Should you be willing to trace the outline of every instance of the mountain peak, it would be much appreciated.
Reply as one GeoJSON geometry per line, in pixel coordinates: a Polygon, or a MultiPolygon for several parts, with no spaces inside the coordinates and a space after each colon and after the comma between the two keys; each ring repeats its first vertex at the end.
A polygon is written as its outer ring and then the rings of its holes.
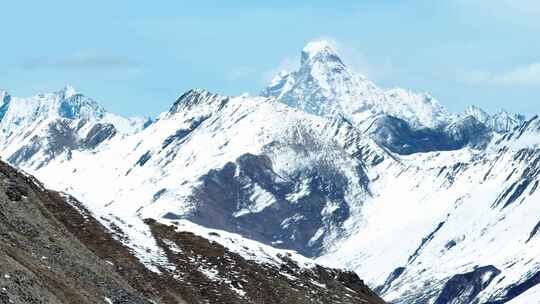
{"type": "Polygon", "coordinates": [[[179,97],[168,112],[172,114],[177,113],[184,109],[189,109],[195,107],[199,105],[210,105],[217,104],[221,105],[226,102],[227,98],[203,89],[190,89],[179,97]]]}
{"type": "Polygon", "coordinates": [[[328,41],[324,40],[314,40],[316,41],[311,41],[306,44],[302,50],[302,54],[303,53],[311,57],[313,57],[319,54],[337,54],[337,53],[334,46],[328,41]]]}
{"type": "Polygon", "coordinates": [[[72,86],[68,84],[66,86],[59,91],[58,92],[59,94],[63,96],[64,99],[67,99],[78,94],[79,94],[76,89],[72,86]]]}
{"type": "Polygon", "coordinates": [[[306,46],[302,49],[301,58],[301,64],[303,65],[314,60],[319,61],[336,61],[343,64],[337,53],[335,48],[329,41],[323,40],[318,40],[316,41],[312,41],[306,44],[306,46]]]}
{"type": "Polygon", "coordinates": [[[472,106],[469,106],[465,109],[464,114],[466,116],[471,116],[475,118],[479,121],[485,124],[490,118],[490,115],[480,107],[474,105],[470,105],[472,106]]]}

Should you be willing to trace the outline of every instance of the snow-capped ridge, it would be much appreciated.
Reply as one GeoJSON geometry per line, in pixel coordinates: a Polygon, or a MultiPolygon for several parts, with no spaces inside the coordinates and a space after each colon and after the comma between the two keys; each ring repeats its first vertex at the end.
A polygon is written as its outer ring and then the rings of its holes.
{"type": "Polygon", "coordinates": [[[525,122],[525,116],[520,114],[514,114],[504,110],[492,115],[487,112],[479,107],[473,105],[466,108],[464,112],[463,111],[463,116],[472,116],[492,130],[498,133],[504,133],[509,132],[513,130],[521,125],[525,122]]]}
{"type": "Polygon", "coordinates": [[[92,150],[115,137],[120,138],[137,132],[143,129],[144,120],[137,118],[125,118],[106,111],[104,107],[94,100],[76,91],[73,87],[69,85],[51,93],[42,93],[29,97],[12,97],[6,93],[2,93],[2,104],[0,104],[0,144],[2,148],[0,152],[10,162],[21,167],[31,168],[44,165],[58,157],[68,157],[72,151],[92,150]]]}
{"type": "Polygon", "coordinates": [[[508,132],[513,130],[517,127],[521,125],[526,119],[524,115],[520,114],[516,114],[510,113],[505,110],[503,110],[498,113],[492,116],[492,128],[496,131],[500,133],[508,132]]]}
{"type": "Polygon", "coordinates": [[[208,91],[203,89],[191,89],[186,92],[179,97],[171,107],[168,113],[173,114],[177,113],[183,110],[186,110],[201,106],[214,108],[215,107],[221,107],[227,102],[228,98],[208,91]]]}
{"type": "Polygon", "coordinates": [[[10,106],[14,115],[16,115],[24,120],[28,119],[32,120],[39,116],[43,118],[60,117],[70,119],[99,119],[103,117],[106,111],[99,103],[77,91],[74,87],[67,85],[65,87],[52,93],[40,93],[31,97],[22,98],[20,97],[13,97],[6,93],[1,93],[4,102],[7,97],[11,101],[10,106]]]}
{"type": "Polygon", "coordinates": [[[489,114],[481,108],[475,105],[471,105],[466,108],[464,112],[464,116],[470,116],[474,117],[479,121],[484,123],[485,122],[490,118],[490,114],[489,114]]]}

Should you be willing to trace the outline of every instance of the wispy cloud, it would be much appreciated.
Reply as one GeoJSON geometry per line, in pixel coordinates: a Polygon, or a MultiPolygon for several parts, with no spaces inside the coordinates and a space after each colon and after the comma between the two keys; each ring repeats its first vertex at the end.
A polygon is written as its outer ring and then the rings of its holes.
{"type": "Polygon", "coordinates": [[[295,71],[299,66],[299,61],[300,63],[299,55],[297,56],[290,55],[281,60],[281,62],[275,67],[267,70],[262,73],[262,79],[263,85],[269,84],[275,77],[281,73],[285,73],[295,71]]]}
{"type": "Polygon", "coordinates": [[[82,52],[58,58],[46,57],[41,57],[29,59],[23,63],[22,67],[29,70],[36,69],[130,69],[137,68],[137,64],[132,61],[128,58],[123,56],[110,55],[106,55],[95,52],[82,52]]]}
{"type": "Polygon", "coordinates": [[[471,85],[509,86],[540,86],[540,62],[533,62],[532,64],[517,67],[512,70],[501,72],[473,71],[459,73],[458,78],[461,81],[471,85]]]}

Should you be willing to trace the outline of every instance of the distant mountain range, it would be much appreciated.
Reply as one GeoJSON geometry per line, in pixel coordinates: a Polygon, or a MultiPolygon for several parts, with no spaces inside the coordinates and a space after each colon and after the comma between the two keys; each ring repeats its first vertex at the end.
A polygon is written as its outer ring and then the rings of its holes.
{"type": "MultiPolygon", "coordinates": [[[[293,250],[326,266],[352,269],[388,302],[408,304],[537,303],[540,298],[540,208],[538,192],[540,165],[540,121],[537,116],[502,112],[492,115],[477,107],[469,107],[462,113],[451,113],[429,94],[411,92],[400,88],[384,89],[350,70],[327,41],[313,41],[302,50],[300,67],[296,71],[280,73],[259,96],[228,97],[198,89],[188,91],[177,99],[169,110],[153,120],[120,117],[104,110],[98,103],[69,87],[55,93],[20,99],[0,90],[0,155],[9,163],[38,177],[46,186],[75,196],[103,226],[123,234],[118,238],[146,267],[163,267],[161,250],[152,236],[148,219],[188,231],[232,235],[218,242],[227,248],[235,248],[248,256],[262,247],[264,253],[253,255],[275,258],[274,251],[293,250]],[[245,252],[228,240],[245,241],[245,252]]],[[[211,278],[214,269],[200,270],[211,278]]],[[[236,286],[240,294],[248,291],[236,286]]]]}

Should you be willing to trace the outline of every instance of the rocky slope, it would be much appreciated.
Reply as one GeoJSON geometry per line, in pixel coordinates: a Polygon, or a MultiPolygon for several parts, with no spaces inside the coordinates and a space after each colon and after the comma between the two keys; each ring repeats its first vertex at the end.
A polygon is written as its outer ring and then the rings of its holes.
{"type": "MultiPolygon", "coordinates": [[[[177,223],[167,225],[151,220],[146,220],[152,238],[162,252],[153,270],[144,265],[121,240],[125,237],[123,230],[105,218],[98,220],[76,200],[63,194],[46,190],[32,177],[19,172],[0,161],[0,303],[375,303],[383,303],[354,273],[325,268],[314,264],[308,266],[298,263],[290,253],[283,252],[273,257],[275,263],[261,263],[247,259],[220,244],[185,230],[177,223]],[[100,222],[111,223],[109,227],[103,226],[100,222]]],[[[218,232],[212,231],[207,237],[220,238],[218,232]]]]}

